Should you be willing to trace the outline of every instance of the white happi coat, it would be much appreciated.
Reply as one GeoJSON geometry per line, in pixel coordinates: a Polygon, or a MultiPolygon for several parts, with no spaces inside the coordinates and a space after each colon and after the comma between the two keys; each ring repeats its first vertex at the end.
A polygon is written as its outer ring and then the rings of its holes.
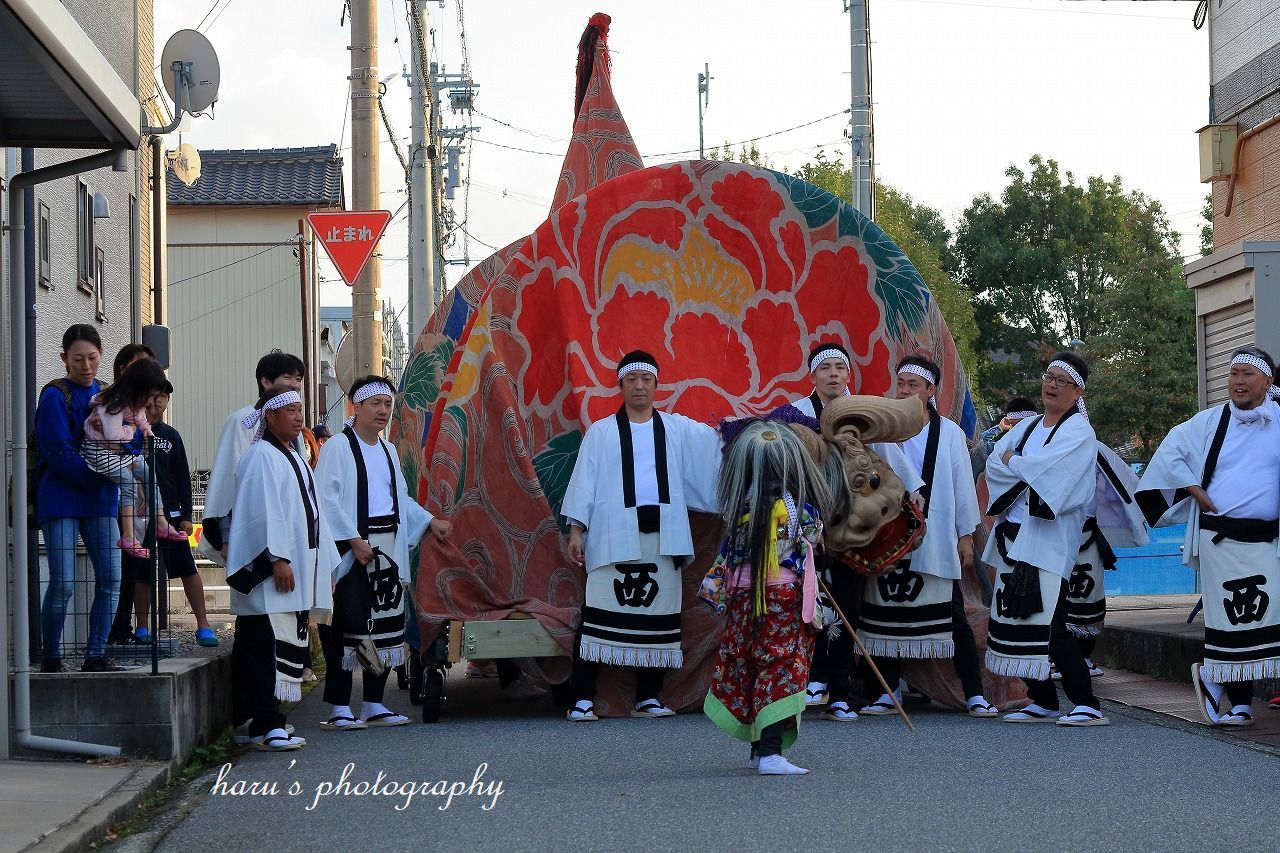
{"type": "MultiPolygon", "coordinates": [[[[357,460],[344,430],[327,441],[321,449],[316,474],[318,495],[322,512],[333,540],[342,541],[359,538],[358,523],[360,494],[358,489],[357,460]]],[[[407,583],[411,580],[409,554],[411,547],[422,540],[433,518],[432,514],[410,497],[396,450],[386,440],[379,438],[381,448],[391,456],[399,515],[394,550],[390,557],[397,564],[401,581],[407,583]]],[[[354,563],[354,553],[347,552],[332,575],[335,583],[348,573],[354,563]]],[[[368,498],[365,494],[366,509],[368,498]]]]}
{"type": "Polygon", "coordinates": [[[1099,530],[1112,547],[1129,548],[1146,544],[1149,540],[1145,522],[1136,498],[1140,482],[1127,463],[1107,445],[1098,441],[1098,462],[1096,470],[1095,515],[1099,530]]]}
{"type": "MultiPolygon", "coordinates": [[[[242,421],[256,410],[252,404],[233,412],[225,421],[220,436],[207,488],[203,517],[211,519],[221,519],[232,513],[236,489],[236,476],[239,462],[254,441],[255,429],[244,427],[242,421]]],[[[305,444],[300,436],[294,442],[295,448],[306,461],[305,444]]]]}
{"type": "MultiPolygon", "coordinates": [[[[622,452],[617,415],[595,421],[584,435],[561,508],[563,516],[586,525],[585,558],[587,572],[612,564],[638,560],[642,554],[636,507],[625,506],[622,452]]],[[[721,457],[719,433],[713,428],[678,414],[654,412],[653,418],[661,418],[665,434],[665,451],[670,503],[660,504],[660,554],[672,557],[688,557],[694,554],[688,511],[716,512],[718,476],[721,457]]]]}
{"type": "MultiPolygon", "coordinates": [[[[917,466],[913,466],[896,443],[888,442],[866,443],[866,447],[878,455],[894,472],[902,481],[908,493],[916,491],[924,484],[917,466]]],[[[791,402],[792,406],[808,417],[820,418],[810,397],[803,397],[791,402]]],[[[844,396],[849,396],[847,389],[844,396]]]]}
{"type": "MultiPolygon", "coordinates": [[[[1155,518],[1155,511],[1163,511],[1152,526],[1161,527],[1186,523],[1182,563],[1199,570],[1200,508],[1196,500],[1184,491],[1190,485],[1200,485],[1215,433],[1229,402],[1202,411],[1170,430],[1144,472],[1138,486],[1138,493],[1157,493],[1146,496],[1148,505],[1158,506],[1158,510],[1148,511],[1148,520],[1155,518]]],[[[1280,408],[1275,401],[1267,399],[1261,406],[1269,407],[1273,419],[1280,419],[1280,408]]],[[[1280,556],[1280,539],[1276,539],[1276,549],[1280,556]]]]}
{"type": "Polygon", "coordinates": [[[318,524],[318,544],[314,550],[309,544],[307,510],[297,476],[300,471],[304,483],[315,489],[314,478],[308,465],[293,448],[284,451],[269,439],[265,438],[252,444],[241,458],[235,474],[234,512],[227,557],[228,579],[239,573],[253,571],[255,559],[265,551],[274,559],[288,560],[293,573],[295,585],[291,593],[278,593],[270,574],[247,594],[232,590],[232,611],[238,615],[259,615],[332,608],[331,577],[339,559],[332,535],[316,500],[313,508],[318,524]]]}
{"type": "MultiPolygon", "coordinates": [[[[1045,445],[1036,448],[1031,441],[1024,446],[1021,456],[1011,460],[1012,466],[1003,463],[1004,452],[1016,449],[1024,435],[1028,434],[1041,418],[1024,418],[999,440],[987,460],[986,474],[990,497],[988,513],[1014,490],[1033,490],[1054,518],[1041,518],[1028,509],[1016,539],[1007,546],[1009,562],[1023,562],[1064,578],[1070,578],[1082,539],[1082,529],[1096,489],[1097,439],[1087,418],[1077,413],[1058,423],[1056,431],[1045,445]]],[[[998,536],[988,537],[982,560],[992,565],[1002,565],[997,545],[998,536]]],[[[1002,522],[1007,508],[998,515],[1002,522]]]]}
{"type": "MultiPolygon", "coordinates": [[[[911,570],[953,580],[961,579],[961,565],[957,549],[958,538],[973,533],[982,519],[975,488],[966,438],[960,427],[948,418],[938,415],[939,430],[937,450],[929,496],[925,536],[919,548],[909,555],[911,570]]],[[[903,451],[913,468],[924,473],[923,468],[931,423],[931,418],[918,435],[903,442],[903,451]]]]}

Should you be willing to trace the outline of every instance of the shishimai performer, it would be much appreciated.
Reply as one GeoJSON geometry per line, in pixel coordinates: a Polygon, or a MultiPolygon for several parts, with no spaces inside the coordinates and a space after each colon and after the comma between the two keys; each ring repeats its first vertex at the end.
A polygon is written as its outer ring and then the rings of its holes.
{"type": "MultiPolygon", "coordinates": [[[[849,706],[850,691],[853,668],[853,641],[842,624],[836,623],[824,631],[818,639],[813,657],[813,670],[806,688],[806,705],[824,708],[822,718],[837,721],[856,721],[858,716],[849,706]]],[[[808,363],[815,390],[808,396],[792,401],[791,405],[806,416],[819,419],[827,405],[839,398],[850,394],[851,361],[845,346],[833,342],[819,344],[810,351],[808,363]]],[[[863,595],[864,577],[820,552],[818,559],[819,569],[835,602],[852,623],[857,624],[863,595]]],[[[902,480],[908,493],[916,492],[922,484],[918,472],[895,442],[867,444],[902,480]]]]}
{"type": "Polygon", "coordinates": [[[596,684],[600,664],[637,668],[634,717],[667,717],[675,713],[659,699],[664,669],[682,667],[681,624],[681,567],[694,553],[688,510],[714,512],[720,441],[713,428],[680,415],[659,413],[654,408],[660,369],[654,356],[637,350],[623,356],[617,367],[618,383],[624,402],[615,415],[596,422],[585,433],[561,509],[569,526],[569,557],[587,570],[586,591],[572,677],[575,705],[566,715],[570,721],[594,721],[596,684]]]}
{"type": "MultiPolygon", "coordinates": [[[[976,642],[965,611],[960,582],[963,571],[974,571],[973,533],[981,521],[965,435],[958,425],[937,413],[934,397],[942,373],[937,364],[921,355],[905,357],[897,366],[897,396],[901,399],[918,396],[925,404],[929,421],[917,435],[901,443],[908,460],[922,473],[927,532],[920,546],[892,570],[866,583],[859,630],[861,638],[890,686],[900,682],[901,659],[951,658],[962,685],[970,717],[997,718],[998,710],[985,699],[976,642]]],[[[865,715],[895,714],[892,698],[885,695],[860,710],[865,715]]]]}
{"type": "MultiPolygon", "coordinates": [[[[1128,548],[1144,545],[1148,540],[1145,523],[1135,495],[1139,480],[1132,470],[1114,450],[1099,441],[1096,471],[1095,499],[1090,504],[1075,565],[1068,580],[1066,626],[1076,638],[1091,677],[1101,676],[1104,672],[1093,663],[1093,651],[1105,619],[1106,609],[1104,571],[1116,569],[1115,547],[1128,548]]],[[[1051,677],[1060,681],[1060,673],[1055,669],[1051,677]]]]}
{"type": "Polygon", "coordinates": [[[249,721],[250,744],[267,751],[294,750],[305,744],[305,739],[289,736],[278,701],[299,701],[308,645],[308,622],[310,610],[331,608],[331,575],[340,560],[320,506],[311,469],[293,447],[303,425],[302,400],[297,391],[279,383],[266,389],[243,425],[254,435],[236,470],[234,505],[227,557],[232,612],[236,615],[232,665],[233,724],[249,721]]]}
{"type": "Polygon", "coordinates": [[[410,550],[429,531],[444,541],[452,530],[449,522],[435,517],[410,497],[395,448],[379,436],[391,418],[394,394],[390,379],[372,375],[356,380],[347,391],[355,413],[339,435],[323,445],[316,472],[321,509],[342,560],[334,572],[334,609],[331,624],[319,626],[327,667],[324,700],[331,705],[329,719],[320,726],[327,730],[347,730],[407,724],[410,718],[391,711],[382,703],[390,668],[403,664],[406,615],[405,591],[410,583],[410,550]],[[359,719],[353,714],[350,704],[354,671],[360,667],[355,650],[369,638],[386,667],[377,677],[365,671],[362,678],[363,702],[359,719]]]}
{"type": "Polygon", "coordinates": [[[991,497],[988,513],[998,520],[982,557],[997,570],[997,581],[991,607],[986,665],[994,674],[1024,678],[1032,703],[1026,709],[1005,715],[1006,722],[1054,722],[1067,726],[1091,726],[1108,724],[1092,691],[1089,672],[1081,650],[1066,625],[1067,580],[1075,565],[1088,508],[1094,496],[1097,441],[1082,404],[1089,367],[1077,354],[1062,351],[1054,356],[1042,377],[1043,416],[1023,420],[998,441],[985,469],[991,497]],[[1063,690],[1075,707],[1069,714],[1060,715],[1058,694],[1050,675],[1050,656],[1060,669],[1063,690]]]}
{"type": "Polygon", "coordinates": [[[1277,519],[1280,514],[1280,410],[1273,398],[1275,363],[1267,352],[1249,345],[1233,352],[1227,384],[1229,401],[1203,411],[1170,431],[1140,481],[1139,501],[1148,520],[1157,526],[1187,523],[1183,562],[1200,571],[1205,627],[1204,661],[1191,669],[1204,718],[1210,725],[1239,727],[1252,724],[1253,680],[1280,677],[1280,539],[1277,519]]]}
{"type": "Polygon", "coordinates": [[[815,634],[817,586],[815,550],[821,535],[820,508],[828,503],[825,486],[805,447],[787,425],[762,419],[748,422],[729,446],[721,471],[719,494],[721,514],[730,529],[719,556],[701,585],[700,596],[728,618],[704,711],[715,724],[732,737],[751,744],[751,765],[761,775],[795,775],[809,772],[784,758],[781,751],[795,742],[805,704],[804,692],[815,634]]]}

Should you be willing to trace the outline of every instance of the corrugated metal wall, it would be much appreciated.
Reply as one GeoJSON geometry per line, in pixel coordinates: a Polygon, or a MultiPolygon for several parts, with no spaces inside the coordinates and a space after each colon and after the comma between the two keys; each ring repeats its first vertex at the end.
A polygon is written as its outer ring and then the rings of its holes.
{"type": "Polygon", "coordinates": [[[1205,356],[1205,383],[1204,388],[1207,406],[1218,405],[1228,399],[1227,378],[1230,371],[1230,361],[1233,351],[1240,347],[1254,344],[1256,338],[1254,324],[1254,302],[1249,301],[1206,315],[1203,319],[1203,349],[1205,356]]]}
{"type": "Polygon", "coordinates": [[[169,419],[182,434],[192,469],[210,468],[222,426],[229,413],[256,400],[254,370],[259,357],[275,348],[302,355],[302,335],[300,262],[296,245],[257,245],[170,246],[168,252],[170,325],[172,330],[173,364],[169,375],[175,387],[169,419]]]}

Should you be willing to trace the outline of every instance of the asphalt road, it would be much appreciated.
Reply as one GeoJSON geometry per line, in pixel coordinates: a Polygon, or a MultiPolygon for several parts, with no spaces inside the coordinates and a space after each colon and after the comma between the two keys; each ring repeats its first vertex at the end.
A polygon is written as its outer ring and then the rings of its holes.
{"type": "MultiPolygon", "coordinates": [[[[321,732],[320,690],[314,691],[290,719],[310,743],[293,754],[244,753],[222,780],[230,792],[236,782],[276,784],[277,794],[210,794],[212,775],[193,786],[186,817],[157,842],[161,851],[270,849],[274,853],[321,850],[707,850],[1027,851],[1274,849],[1280,786],[1280,756],[1231,742],[1215,733],[1110,707],[1111,727],[1079,729],[973,720],[955,713],[916,711],[917,733],[909,734],[896,718],[865,718],[848,725],[807,718],[789,758],[813,771],[805,777],[758,777],[747,768],[747,748],[725,736],[700,714],[661,720],[612,720],[570,725],[543,703],[506,702],[493,681],[453,680],[442,723],[348,733],[321,732]],[[332,793],[349,762],[350,794],[332,793]],[[382,772],[381,795],[366,792],[382,772]],[[482,764],[481,786],[472,785],[482,764]]],[[[392,681],[387,704],[414,713],[392,681]]]]}

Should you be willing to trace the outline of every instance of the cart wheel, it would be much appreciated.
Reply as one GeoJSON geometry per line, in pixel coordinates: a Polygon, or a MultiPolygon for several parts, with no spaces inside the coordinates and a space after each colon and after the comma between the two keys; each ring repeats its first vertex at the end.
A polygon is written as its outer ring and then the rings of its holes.
{"type": "Polygon", "coordinates": [[[396,680],[398,689],[405,690],[409,690],[409,681],[406,663],[395,667],[396,680]]]}
{"type": "Polygon", "coordinates": [[[444,697],[444,674],[441,668],[433,666],[425,670],[422,698],[422,719],[424,723],[433,724],[439,721],[442,701],[444,697]]]}
{"type": "Polygon", "coordinates": [[[423,701],[424,670],[422,662],[417,654],[411,654],[408,664],[408,682],[409,698],[412,705],[421,705],[423,701]]]}

